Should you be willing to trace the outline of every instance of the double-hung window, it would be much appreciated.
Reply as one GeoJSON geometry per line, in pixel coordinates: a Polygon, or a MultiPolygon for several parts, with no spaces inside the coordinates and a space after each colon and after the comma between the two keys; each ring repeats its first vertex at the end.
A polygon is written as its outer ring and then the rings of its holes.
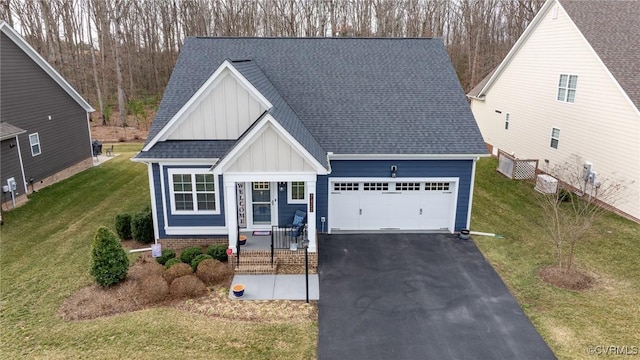
{"type": "Polygon", "coordinates": [[[292,204],[295,203],[305,203],[305,182],[301,181],[297,182],[288,182],[288,203],[292,204]]]}
{"type": "Polygon", "coordinates": [[[552,128],[551,138],[550,145],[552,148],[557,149],[559,144],[559,139],[560,129],[556,128],[552,128]]]}
{"type": "Polygon", "coordinates": [[[29,135],[29,139],[32,156],[36,156],[41,154],[41,148],[40,144],[39,135],[38,133],[34,133],[29,135]]]}
{"type": "Polygon", "coordinates": [[[217,178],[206,169],[168,169],[169,180],[169,184],[171,192],[170,196],[172,213],[181,214],[197,213],[208,214],[220,214],[217,178]]]}
{"type": "Polygon", "coordinates": [[[559,101],[574,103],[576,94],[577,82],[578,76],[576,75],[561,74],[559,80],[557,99],[559,101]]]}

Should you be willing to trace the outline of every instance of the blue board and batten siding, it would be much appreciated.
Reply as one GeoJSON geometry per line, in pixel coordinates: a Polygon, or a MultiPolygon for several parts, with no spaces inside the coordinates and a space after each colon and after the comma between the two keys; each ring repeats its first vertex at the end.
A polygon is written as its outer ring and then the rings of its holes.
{"type": "Polygon", "coordinates": [[[307,212],[307,203],[297,204],[292,204],[288,203],[288,186],[284,186],[284,191],[278,191],[278,226],[286,226],[292,224],[294,215],[297,210],[307,212]]]}
{"type": "MultiPolygon", "coordinates": [[[[334,160],[331,164],[332,173],[329,178],[351,177],[355,178],[360,177],[389,178],[391,166],[397,166],[396,178],[458,177],[458,195],[456,211],[455,230],[466,228],[467,224],[473,167],[473,160],[342,160],[338,161],[334,160]]],[[[325,180],[324,184],[318,183],[318,226],[320,226],[320,216],[326,216],[328,210],[328,194],[320,194],[321,190],[328,191],[328,185],[325,180]]],[[[331,224],[325,224],[325,228],[331,224]]],[[[326,220],[330,222],[331,218],[326,220]]]]}
{"type": "MultiPolygon", "coordinates": [[[[317,176],[316,191],[316,204],[315,211],[317,230],[323,232],[328,232],[331,220],[328,216],[329,183],[331,179],[340,178],[389,178],[391,165],[397,166],[396,178],[437,178],[441,177],[458,178],[458,196],[456,206],[455,231],[466,227],[467,223],[473,166],[473,160],[333,160],[331,164],[332,172],[330,176],[317,176]],[[327,222],[322,222],[323,216],[327,222]]],[[[158,226],[160,238],[197,237],[201,236],[184,236],[166,235],[165,226],[198,227],[225,226],[224,199],[224,194],[220,192],[219,197],[220,214],[213,215],[209,214],[201,215],[194,214],[184,215],[171,215],[170,195],[168,169],[173,168],[197,168],[197,166],[165,166],[162,174],[165,186],[164,198],[167,203],[163,204],[163,199],[160,180],[161,174],[159,164],[152,164],[158,226]],[[164,216],[165,208],[167,215],[167,225],[164,216]]],[[[288,187],[278,193],[278,222],[280,226],[290,224],[296,210],[306,211],[307,204],[289,204],[287,199],[288,187]]],[[[218,191],[222,190],[223,176],[218,176],[218,191]]]]}
{"type": "Polygon", "coordinates": [[[154,163],[152,166],[153,171],[154,191],[157,211],[159,238],[174,238],[187,237],[191,238],[202,237],[211,237],[209,236],[193,236],[189,235],[179,236],[166,234],[165,227],[202,227],[225,226],[225,219],[224,196],[222,189],[223,180],[222,176],[218,176],[218,181],[216,190],[218,194],[220,214],[184,214],[176,215],[172,214],[170,201],[171,195],[171,190],[169,187],[168,169],[185,168],[193,169],[196,168],[203,168],[207,169],[211,166],[164,166],[162,175],[164,183],[164,197],[167,204],[162,203],[162,192],[160,179],[161,173],[159,165],[154,163]],[[165,223],[164,215],[166,210],[166,216],[167,223],[165,223]]]}

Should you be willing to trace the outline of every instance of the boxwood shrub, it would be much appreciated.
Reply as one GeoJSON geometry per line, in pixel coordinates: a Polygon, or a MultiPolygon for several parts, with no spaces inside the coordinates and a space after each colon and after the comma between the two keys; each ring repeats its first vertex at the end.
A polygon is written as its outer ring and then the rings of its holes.
{"type": "Polygon", "coordinates": [[[205,254],[200,254],[193,259],[191,263],[191,266],[194,271],[196,271],[198,266],[200,262],[206,259],[213,259],[213,257],[209,255],[205,254]]]}
{"type": "Polygon", "coordinates": [[[163,265],[165,265],[167,261],[176,257],[176,254],[174,250],[169,249],[166,249],[162,250],[161,256],[156,258],[157,262],[163,265]]]}
{"type": "Polygon", "coordinates": [[[118,283],[125,278],[128,270],[129,263],[127,255],[120,242],[117,238],[116,234],[106,227],[102,226],[95,232],[91,252],[91,264],[90,273],[98,285],[102,287],[107,287],[118,283]]]}
{"type": "Polygon", "coordinates": [[[167,260],[165,264],[164,264],[166,269],[168,269],[172,267],[174,265],[183,263],[179,260],[181,259],[173,258],[168,260],[167,260]]]}
{"type": "Polygon", "coordinates": [[[203,254],[201,247],[197,246],[193,246],[195,247],[190,247],[185,249],[181,252],[180,259],[182,262],[190,265],[194,258],[199,255],[203,254]]]}
{"type": "Polygon", "coordinates": [[[154,239],[153,220],[152,215],[150,210],[146,210],[144,211],[133,215],[131,222],[131,230],[133,239],[141,243],[145,243],[146,244],[151,243],[154,239]]]}
{"type": "Polygon", "coordinates": [[[219,244],[216,244],[209,246],[206,251],[206,254],[210,255],[212,258],[222,262],[226,262],[228,259],[227,252],[226,254],[227,248],[223,245],[219,244]]]}
{"type": "Polygon", "coordinates": [[[127,240],[132,239],[131,226],[131,214],[124,212],[116,215],[115,220],[115,224],[116,232],[121,240],[127,240]]]}

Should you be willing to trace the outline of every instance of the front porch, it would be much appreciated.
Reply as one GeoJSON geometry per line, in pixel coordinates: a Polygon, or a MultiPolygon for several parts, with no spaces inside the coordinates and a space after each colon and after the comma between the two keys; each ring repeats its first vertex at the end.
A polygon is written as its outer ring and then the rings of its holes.
{"type": "Polygon", "coordinates": [[[316,211],[316,174],[285,173],[263,174],[248,173],[240,174],[224,173],[223,178],[224,188],[225,222],[228,229],[239,229],[235,231],[229,231],[228,238],[228,246],[236,254],[240,234],[247,239],[243,249],[250,250],[271,250],[271,237],[274,237],[274,249],[288,249],[290,244],[289,233],[293,231],[292,226],[296,212],[304,213],[305,233],[294,235],[298,244],[302,239],[309,240],[308,251],[315,254],[317,248],[316,211]],[[299,199],[292,201],[291,196],[293,184],[298,185],[299,199]]]}

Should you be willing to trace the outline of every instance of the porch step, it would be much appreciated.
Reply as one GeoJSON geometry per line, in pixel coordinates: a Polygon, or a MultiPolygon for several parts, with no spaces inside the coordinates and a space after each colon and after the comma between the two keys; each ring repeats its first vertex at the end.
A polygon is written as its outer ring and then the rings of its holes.
{"type": "Polygon", "coordinates": [[[249,253],[241,254],[240,259],[240,263],[238,267],[236,264],[235,271],[236,274],[276,274],[277,272],[278,263],[277,258],[274,258],[274,263],[272,267],[271,260],[270,256],[262,256],[249,253]]]}

